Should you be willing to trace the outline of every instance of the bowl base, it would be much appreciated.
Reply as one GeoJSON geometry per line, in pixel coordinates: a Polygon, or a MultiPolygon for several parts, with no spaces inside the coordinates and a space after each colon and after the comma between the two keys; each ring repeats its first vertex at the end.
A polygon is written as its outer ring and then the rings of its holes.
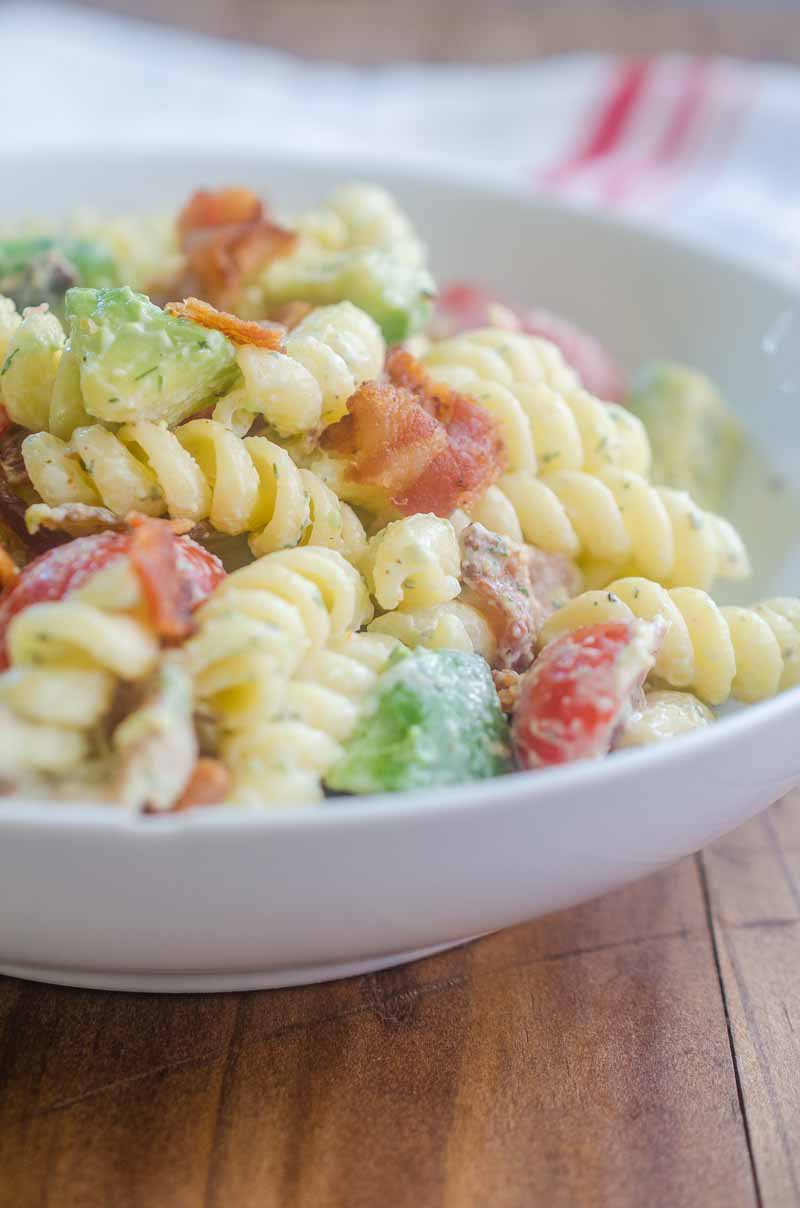
{"type": "Polygon", "coordinates": [[[163,973],[131,971],[104,971],[21,964],[0,964],[0,974],[21,979],[77,988],[144,993],[208,993],[287,988],[337,980],[399,966],[469,942],[471,937],[419,950],[387,954],[372,958],[331,964],[307,965],[258,971],[222,972],[185,972],[163,973]]]}

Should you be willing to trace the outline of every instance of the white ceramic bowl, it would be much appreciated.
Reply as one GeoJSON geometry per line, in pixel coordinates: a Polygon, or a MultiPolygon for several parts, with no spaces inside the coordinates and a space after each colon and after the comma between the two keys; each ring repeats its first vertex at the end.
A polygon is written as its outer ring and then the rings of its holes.
{"type": "MultiPolygon", "coordinates": [[[[654,749],[621,753],[607,760],[452,789],[254,814],[220,808],[174,819],[131,818],[111,810],[9,801],[0,802],[0,959],[2,970],[23,977],[105,988],[178,991],[280,986],[333,978],[384,966],[578,902],[622,885],[690,852],[744,821],[800,781],[800,689],[725,719],[712,729],[654,749]]],[[[757,574],[739,597],[800,591],[800,510],[792,491],[769,489],[771,473],[795,483],[800,475],[800,295],[785,283],[698,247],[494,187],[396,169],[235,156],[103,157],[92,160],[3,164],[0,222],[31,213],[67,211],[90,200],[103,210],[174,206],[198,183],[246,182],[290,206],[312,202],[338,181],[366,174],[395,190],[429,240],[437,274],[483,281],[514,298],[550,305],[594,329],[629,367],[654,354],[695,362],[719,380],[753,435],[731,513],[748,538],[757,574]]]]}

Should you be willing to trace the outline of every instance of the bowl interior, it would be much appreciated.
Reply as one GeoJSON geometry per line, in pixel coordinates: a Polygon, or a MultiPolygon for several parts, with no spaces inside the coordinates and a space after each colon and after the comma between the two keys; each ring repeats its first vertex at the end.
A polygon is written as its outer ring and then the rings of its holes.
{"type": "Polygon", "coordinates": [[[195,187],[242,181],[263,192],[282,210],[313,204],[339,181],[361,177],[376,179],[395,191],[427,238],[437,278],[482,281],[514,300],[547,305],[590,327],[630,370],[654,355],[684,360],[707,371],[720,385],[749,430],[748,450],[725,510],[748,542],[755,568],[751,583],[721,587],[720,599],[747,601],[769,594],[800,591],[800,433],[800,295],[782,280],[700,247],[638,227],[524,195],[515,190],[403,168],[324,161],[218,154],[106,155],[7,164],[0,201],[0,225],[23,218],[58,216],[88,205],[106,213],[172,209],[195,187]]]}

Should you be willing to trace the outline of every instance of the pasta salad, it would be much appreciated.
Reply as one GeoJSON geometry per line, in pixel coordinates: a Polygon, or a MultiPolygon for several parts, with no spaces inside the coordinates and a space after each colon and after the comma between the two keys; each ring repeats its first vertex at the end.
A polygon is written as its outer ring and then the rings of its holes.
{"type": "Polygon", "coordinates": [[[751,570],[742,539],[721,511],[742,444],[740,426],[712,382],[692,368],[666,362],[647,364],[630,383],[602,345],[561,316],[511,305],[480,287],[453,282],[437,294],[419,235],[393,197],[375,185],[351,183],[307,213],[277,217],[246,187],[194,192],[174,219],[76,219],[55,230],[8,232],[0,241],[0,782],[3,792],[114,804],[150,814],[225,803],[270,808],[350,795],[442,786],[606,755],[708,726],[728,698],[754,703],[800,683],[800,600],[788,597],[723,608],[710,595],[716,579],[744,580],[751,570]]]}

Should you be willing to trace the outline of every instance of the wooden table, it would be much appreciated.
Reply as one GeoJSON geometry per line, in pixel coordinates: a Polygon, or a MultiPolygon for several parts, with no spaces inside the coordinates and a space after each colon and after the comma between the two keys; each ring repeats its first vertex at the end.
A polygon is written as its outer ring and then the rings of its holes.
{"type": "Polygon", "coordinates": [[[800,798],[795,796],[706,851],[615,895],[401,969],[315,988],[204,997],[140,996],[45,988],[11,980],[0,983],[0,1203],[5,1208],[200,1208],[561,1208],[738,1208],[800,1204],[800,798]]]}
{"type": "MultiPolygon", "coordinates": [[[[533,1205],[617,1208],[781,1208],[800,1201],[800,799],[796,796],[694,857],[616,895],[405,968],[323,987],[215,997],[143,997],[46,988],[0,978],[0,1208],[200,1208],[528,1208],[533,1205]]],[[[696,7],[498,3],[368,3],[364,0],[200,3],[195,0],[114,0],[104,5],[213,32],[364,61],[397,56],[504,58],[582,47],[650,51],[676,47],[800,59],[800,19],[790,8],[737,7],[731,12],[696,7]]]]}

